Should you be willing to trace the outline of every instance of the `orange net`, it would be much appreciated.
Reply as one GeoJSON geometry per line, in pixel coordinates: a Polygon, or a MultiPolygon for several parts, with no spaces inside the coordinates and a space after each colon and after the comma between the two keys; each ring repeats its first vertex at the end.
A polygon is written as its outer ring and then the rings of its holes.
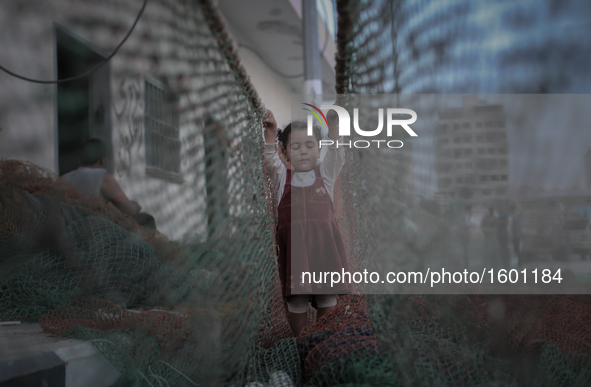
{"type": "Polygon", "coordinates": [[[68,330],[75,326],[110,331],[134,328],[154,337],[161,349],[172,350],[179,349],[187,338],[192,335],[192,326],[188,323],[186,315],[159,310],[138,312],[126,310],[108,301],[90,298],[76,301],[43,315],[38,321],[44,332],[62,336],[68,336],[68,330]]]}

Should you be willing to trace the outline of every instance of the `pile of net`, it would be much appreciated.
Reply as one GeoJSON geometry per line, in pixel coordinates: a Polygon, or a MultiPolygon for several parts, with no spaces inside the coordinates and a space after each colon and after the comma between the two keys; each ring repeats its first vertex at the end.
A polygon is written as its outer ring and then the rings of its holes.
{"type": "MultiPolygon", "coordinates": [[[[249,349],[253,342],[265,307],[248,292],[247,299],[235,295],[230,298],[226,290],[237,283],[216,265],[235,269],[245,265],[244,256],[233,253],[227,241],[218,240],[181,246],[168,240],[155,230],[144,230],[130,217],[98,199],[80,195],[75,189],[49,172],[26,162],[3,160],[0,164],[0,215],[2,227],[0,234],[1,267],[0,278],[0,316],[2,320],[38,321],[46,332],[92,341],[123,375],[117,383],[122,386],[141,384],[146,380],[164,379],[176,385],[192,385],[194,380],[211,381],[215,384],[234,379],[241,380],[249,349]],[[241,343],[239,337],[244,337],[243,351],[228,349],[241,343]],[[226,375],[229,370],[236,374],[226,375]]],[[[241,246],[259,257],[264,254],[262,247],[253,242],[241,246]]],[[[253,265],[249,270],[265,279],[264,269],[253,265]]]]}
{"type": "Polygon", "coordinates": [[[275,347],[267,350],[259,349],[260,358],[251,364],[251,375],[257,375],[260,382],[270,381],[269,376],[281,370],[295,382],[300,381],[307,386],[337,386],[344,385],[403,386],[411,385],[426,386],[522,386],[537,385],[560,386],[585,386],[591,382],[591,352],[589,347],[591,331],[587,323],[591,310],[589,297],[547,296],[377,296],[358,298],[347,296],[333,310],[303,331],[294,342],[290,339],[279,341],[275,347]],[[301,374],[296,365],[287,370],[289,362],[301,363],[301,374]]]}
{"type": "Polygon", "coordinates": [[[363,379],[355,380],[355,364],[374,358],[378,358],[380,354],[378,342],[374,335],[367,311],[362,302],[340,302],[335,308],[301,333],[297,339],[298,350],[303,361],[304,378],[312,385],[328,385],[349,382],[362,382],[363,379]]]}
{"type": "Polygon", "coordinates": [[[107,205],[100,200],[82,195],[73,187],[59,180],[49,172],[26,162],[2,160],[0,164],[0,191],[2,226],[0,237],[2,256],[2,293],[0,310],[3,318],[34,320],[44,313],[85,296],[104,297],[125,305],[158,304],[159,297],[157,286],[164,278],[156,278],[161,261],[176,262],[180,254],[179,247],[172,244],[161,234],[154,230],[146,230],[136,224],[131,217],[123,214],[111,205],[107,205]]]}

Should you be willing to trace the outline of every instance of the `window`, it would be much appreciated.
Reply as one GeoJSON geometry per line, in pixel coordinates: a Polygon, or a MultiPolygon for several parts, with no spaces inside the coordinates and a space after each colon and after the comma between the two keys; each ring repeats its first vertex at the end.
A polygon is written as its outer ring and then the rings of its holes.
{"type": "Polygon", "coordinates": [[[460,124],[458,123],[457,123],[453,124],[454,131],[455,130],[461,129],[460,128],[460,124]]]}
{"type": "MultiPolygon", "coordinates": [[[[106,146],[107,156],[105,168],[113,174],[112,132],[110,115],[111,97],[110,87],[112,74],[108,63],[82,79],[75,81],[56,84],[55,105],[57,143],[56,141],[57,172],[61,175],[76,169],[81,165],[76,150],[81,141],[90,137],[96,137],[102,140],[106,146]]],[[[82,69],[88,69],[105,62],[105,58],[93,50],[89,44],[85,43],[78,36],[55,23],[54,28],[55,37],[54,45],[56,76],[61,79],[79,75],[82,69]]]]}
{"type": "Polygon", "coordinates": [[[464,155],[467,156],[471,156],[472,154],[472,150],[471,148],[468,148],[464,149],[464,155]]]}
{"type": "Polygon", "coordinates": [[[455,166],[456,169],[461,169],[462,167],[462,163],[456,163],[455,166]]]}
{"type": "Polygon", "coordinates": [[[503,181],[507,181],[507,175],[500,175],[500,180],[503,181]]]}
{"type": "Polygon", "coordinates": [[[497,175],[490,175],[490,181],[499,181],[499,176],[497,175]]]}
{"type": "Polygon", "coordinates": [[[503,160],[503,159],[499,161],[499,164],[501,168],[506,168],[507,166],[507,160],[503,160]]]}
{"type": "Polygon", "coordinates": [[[478,154],[486,154],[486,149],[484,148],[478,148],[478,154]]]}
{"type": "Polygon", "coordinates": [[[459,143],[460,143],[461,140],[460,137],[456,137],[453,139],[454,143],[458,144],[459,143]]]}
{"type": "Polygon", "coordinates": [[[482,122],[477,122],[476,125],[477,128],[482,128],[483,124],[482,126],[482,122]]]}
{"type": "Polygon", "coordinates": [[[464,129],[469,129],[471,128],[471,124],[468,122],[464,122],[462,125],[464,129]]]}
{"type": "Polygon", "coordinates": [[[446,124],[442,124],[438,126],[438,129],[440,133],[446,133],[447,131],[447,126],[446,124]]]}
{"type": "Polygon", "coordinates": [[[452,167],[452,164],[450,163],[439,163],[438,166],[438,172],[445,173],[451,171],[452,167]]]}
{"type": "Polygon", "coordinates": [[[489,178],[488,180],[488,175],[480,175],[480,182],[483,183],[488,182],[489,178]]]}
{"type": "Polygon", "coordinates": [[[442,178],[444,179],[439,179],[439,186],[442,188],[449,187],[451,182],[451,179],[449,178],[442,178]]]}
{"type": "Polygon", "coordinates": [[[505,195],[507,191],[507,189],[505,188],[497,188],[495,192],[498,195],[505,195]]]}
{"type": "Polygon", "coordinates": [[[472,140],[472,136],[468,135],[464,136],[463,137],[463,142],[466,143],[470,143],[472,140]]]}
{"type": "Polygon", "coordinates": [[[474,184],[474,177],[469,175],[467,176],[465,176],[464,180],[466,184],[474,184]]]}
{"type": "Polygon", "coordinates": [[[482,190],[482,195],[486,196],[490,195],[490,191],[488,190],[482,190]]]}
{"type": "Polygon", "coordinates": [[[466,169],[471,169],[473,168],[473,164],[471,163],[465,163],[464,166],[466,169]]]}
{"type": "Polygon", "coordinates": [[[496,152],[495,148],[488,148],[488,154],[496,154],[496,152]]]}
{"type": "Polygon", "coordinates": [[[496,138],[496,133],[492,132],[487,132],[486,135],[486,142],[495,142],[496,138]]]}
{"type": "MultiPolygon", "coordinates": [[[[442,158],[451,158],[452,156],[452,150],[450,149],[445,150],[439,151],[441,159],[442,158]]],[[[399,153],[398,151],[397,153],[399,153]]]]}
{"type": "Polygon", "coordinates": [[[462,156],[462,150],[460,149],[455,149],[454,152],[454,157],[457,158],[461,158],[462,156]]]}
{"type": "Polygon", "coordinates": [[[495,122],[489,122],[491,121],[487,122],[486,122],[485,126],[487,127],[485,128],[490,128],[495,126],[494,123],[495,122]]]}
{"type": "Polygon", "coordinates": [[[146,159],[148,171],[154,172],[158,177],[178,181],[180,177],[180,151],[179,118],[177,108],[177,101],[176,97],[151,81],[145,79],[145,137],[146,159]]]}
{"type": "Polygon", "coordinates": [[[497,127],[502,128],[506,127],[505,126],[505,122],[503,121],[497,121],[497,127]]]}
{"type": "Polygon", "coordinates": [[[483,142],[484,140],[484,135],[480,133],[481,134],[476,134],[476,142],[483,142]]]}
{"type": "Polygon", "coordinates": [[[456,183],[459,184],[463,183],[463,179],[462,177],[458,177],[457,179],[456,177],[456,183]]]}

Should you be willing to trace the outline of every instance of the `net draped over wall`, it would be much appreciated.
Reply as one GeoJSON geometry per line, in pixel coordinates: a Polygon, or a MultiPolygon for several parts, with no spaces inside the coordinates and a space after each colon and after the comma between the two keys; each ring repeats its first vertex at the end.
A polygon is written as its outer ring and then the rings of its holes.
{"type": "MultiPolygon", "coordinates": [[[[589,5],[584,1],[550,2],[527,2],[417,1],[393,0],[389,1],[337,1],[339,19],[337,65],[337,102],[348,108],[352,118],[355,97],[362,94],[397,94],[588,93],[591,89],[590,72],[579,65],[591,63],[588,39],[582,38],[589,33],[589,5]]],[[[367,345],[365,354],[348,361],[343,373],[350,369],[348,382],[371,385],[472,386],[497,385],[587,385],[590,381],[591,353],[588,348],[590,330],[583,321],[591,310],[589,296],[375,295],[365,297],[370,321],[357,327],[368,327],[377,340],[375,346],[367,345]],[[376,360],[370,348],[376,348],[379,354],[376,360]]],[[[426,146],[420,132],[418,138],[402,138],[405,144],[396,156],[384,157],[383,153],[363,149],[348,151],[346,167],[341,176],[347,187],[342,191],[344,216],[349,218],[356,237],[353,248],[362,268],[371,266],[371,257],[391,255],[412,269],[425,269],[430,259],[442,254],[455,255],[459,264],[463,262],[460,229],[464,219],[464,207],[470,204],[475,212],[494,205],[512,202],[508,192],[492,192],[491,196],[482,198],[466,195],[444,200],[432,199],[439,189],[436,148],[426,146]]],[[[480,260],[486,245],[473,238],[467,265],[480,260]]],[[[333,368],[319,368],[314,381],[339,369],[336,361],[333,368]]],[[[529,159],[530,169],[544,167],[545,159],[529,159]]],[[[369,129],[375,128],[376,120],[373,116],[360,118],[360,122],[369,122],[369,129]]],[[[506,180],[505,185],[520,183],[506,180]]],[[[572,166],[565,163],[565,172],[572,166]]],[[[428,140],[437,143],[432,135],[428,140]]]]}
{"type": "MultiPolygon", "coordinates": [[[[112,114],[97,107],[97,116],[89,117],[93,126],[112,118],[113,136],[106,139],[115,151],[113,174],[129,197],[139,201],[148,212],[155,208],[156,225],[170,231],[170,224],[177,225],[173,242],[157,231],[141,228],[131,218],[100,199],[84,196],[54,174],[31,163],[11,160],[0,160],[0,244],[0,319],[39,322],[46,332],[91,341],[122,374],[118,386],[147,385],[242,385],[255,377],[248,366],[265,329],[265,322],[271,321],[270,306],[274,296],[275,264],[272,245],[273,212],[262,165],[262,119],[265,111],[238,58],[217,11],[209,1],[150,1],[130,38],[110,63],[112,114]]],[[[45,2],[40,9],[23,9],[12,3],[6,10],[38,21],[50,37],[52,20],[99,44],[105,52],[111,51],[135,19],[143,2],[111,1],[72,3],[58,0],[45,2]]],[[[60,131],[83,101],[84,84],[77,84],[82,94],[72,86],[58,89],[60,131]]],[[[45,104],[39,92],[30,94],[29,120],[21,121],[26,132],[34,122],[34,103],[45,104]]],[[[15,84],[14,109],[26,108],[17,104],[21,94],[36,87],[24,81],[15,84]]],[[[288,330],[284,322],[273,326],[277,332],[288,330]]],[[[94,128],[76,128],[93,136],[94,128]]],[[[267,379],[274,376],[272,370],[264,370],[267,379]]],[[[281,332],[275,338],[289,337],[281,332]]]]}

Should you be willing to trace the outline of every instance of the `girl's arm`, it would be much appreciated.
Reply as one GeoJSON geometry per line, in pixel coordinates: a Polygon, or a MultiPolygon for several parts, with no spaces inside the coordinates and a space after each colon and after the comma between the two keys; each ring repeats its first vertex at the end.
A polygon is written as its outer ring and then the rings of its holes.
{"type": "Polygon", "coordinates": [[[338,115],[334,110],[330,110],[327,114],[327,119],[329,126],[329,130],[328,137],[335,142],[331,145],[327,146],[327,152],[320,167],[320,171],[325,185],[329,192],[331,199],[333,199],[333,192],[336,181],[345,163],[345,156],[344,147],[342,146],[337,147],[337,141],[339,144],[342,140],[339,134],[338,125],[338,115]]]}
{"type": "Polygon", "coordinates": [[[286,169],[277,152],[276,135],[277,137],[277,124],[273,114],[270,110],[267,110],[268,115],[263,120],[265,142],[264,155],[264,162],[266,171],[270,178],[271,182],[276,188],[281,189],[285,183],[286,175],[286,169]]]}
{"type": "Polygon", "coordinates": [[[327,113],[327,121],[329,130],[328,132],[328,138],[336,142],[340,137],[338,126],[338,115],[335,110],[329,110],[327,113]]]}
{"type": "Polygon", "coordinates": [[[271,110],[267,110],[267,116],[263,120],[264,131],[265,141],[266,144],[276,144],[277,128],[277,123],[271,110]]]}

